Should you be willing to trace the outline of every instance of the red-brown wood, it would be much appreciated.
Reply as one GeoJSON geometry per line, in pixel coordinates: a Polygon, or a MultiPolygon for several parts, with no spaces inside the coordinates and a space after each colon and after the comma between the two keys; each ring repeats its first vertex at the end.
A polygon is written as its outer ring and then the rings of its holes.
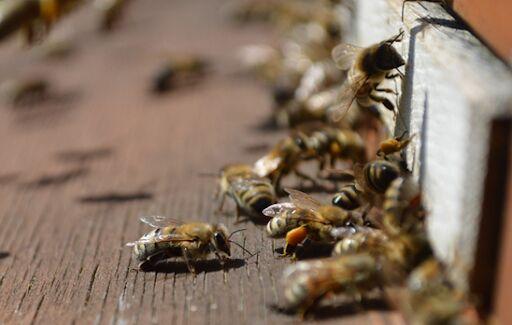
{"type": "Polygon", "coordinates": [[[512,64],[512,21],[510,18],[512,11],[512,1],[508,0],[453,0],[453,8],[474,30],[478,34],[504,59],[512,64]]]}

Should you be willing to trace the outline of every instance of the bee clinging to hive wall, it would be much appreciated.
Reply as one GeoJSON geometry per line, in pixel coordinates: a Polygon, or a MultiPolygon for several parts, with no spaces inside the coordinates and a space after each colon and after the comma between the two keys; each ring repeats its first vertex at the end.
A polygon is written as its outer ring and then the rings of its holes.
{"type": "Polygon", "coordinates": [[[334,60],[340,69],[345,70],[349,70],[347,80],[344,84],[337,113],[334,119],[339,121],[343,118],[354,101],[361,107],[371,107],[378,104],[382,104],[386,109],[394,111],[396,107],[389,99],[381,95],[384,93],[390,93],[395,94],[394,90],[387,88],[379,88],[384,80],[391,79],[401,76],[401,72],[397,69],[405,64],[404,59],[393,46],[393,44],[402,40],[404,32],[400,31],[398,34],[389,39],[365,48],[343,43],[337,46],[333,49],[332,54],[334,60]],[[395,74],[392,70],[396,70],[395,74]]]}

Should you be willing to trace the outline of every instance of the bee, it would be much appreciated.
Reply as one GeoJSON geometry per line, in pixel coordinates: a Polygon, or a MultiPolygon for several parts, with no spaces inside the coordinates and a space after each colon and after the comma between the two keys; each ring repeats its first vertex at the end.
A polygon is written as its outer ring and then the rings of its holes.
{"type": "Polygon", "coordinates": [[[344,185],[332,198],[332,204],[347,210],[353,210],[365,206],[369,205],[379,207],[382,205],[385,193],[392,181],[404,174],[398,163],[381,159],[377,159],[369,162],[364,166],[357,164],[353,166],[355,180],[344,185]]]}
{"type": "Polygon", "coordinates": [[[275,238],[285,237],[285,246],[283,252],[283,256],[287,256],[291,250],[304,241],[306,237],[315,241],[328,242],[333,242],[343,229],[347,232],[352,232],[351,228],[344,228],[349,225],[361,223],[360,216],[345,211],[335,206],[322,204],[307,194],[297,190],[291,189],[285,189],[289,193],[290,202],[274,204],[263,210],[263,214],[272,218],[268,223],[266,229],[269,236],[275,238]]]}
{"type": "Polygon", "coordinates": [[[155,93],[163,93],[173,88],[194,82],[205,75],[210,64],[203,58],[196,56],[189,56],[187,57],[172,57],[167,60],[157,72],[154,76],[152,82],[152,91],[155,93]]]}
{"type": "Polygon", "coordinates": [[[301,162],[314,159],[319,161],[319,170],[324,169],[326,160],[330,160],[330,165],[335,166],[337,159],[351,160],[354,162],[364,162],[366,158],[364,142],[360,136],[354,131],[347,129],[339,129],[320,124],[312,124],[305,125],[292,131],[289,136],[279,142],[269,153],[258,160],[254,165],[254,169],[259,176],[268,177],[271,179],[276,191],[280,191],[280,182],[283,177],[293,172],[300,178],[311,182],[317,184],[316,180],[310,176],[303,173],[297,168],[301,162]]]}
{"type": "Polygon", "coordinates": [[[112,29],[119,20],[127,4],[128,0],[95,0],[94,5],[100,13],[100,22],[99,26],[102,31],[108,31],[112,29]]]}
{"type": "Polygon", "coordinates": [[[474,308],[468,298],[466,294],[456,288],[449,279],[444,265],[434,258],[429,258],[412,271],[407,280],[405,293],[401,297],[398,303],[409,321],[413,324],[479,324],[478,318],[476,317],[474,308]]]}
{"type": "Polygon", "coordinates": [[[221,171],[217,196],[221,195],[220,204],[218,210],[220,213],[223,207],[226,195],[230,197],[236,202],[236,222],[242,213],[251,217],[259,218],[263,217],[262,211],[269,206],[278,201],[273,187],[268,178],[258,176],[253,170],[252,166],[243,164],[235,164],[224,167],[221,171]]]}
{"type": "Polygon", "coordinates": [[[39,17],[40,13],[40,6],[38,0],[26,0],[24,1],[2,1],[0,4],[0,40],[2,40],[20,29],[29,22],[39,17]]]}
{"type": "Polygon", "coordinates": [[[393,46],[394,43],[399,42],[403,39],[404,33],[402,29],[398,34],[386,40],[368,47],[363,48],[348,44],[341,44],[335,47],[332,51],[332,56],[339,69],[349,70],[347,80],[344,84],[340,96],[340,103],[333,119],[337,121],[341,120],[345,115],[354,101],[361,107],[369,108],[378,104],[382,104],[388,110],[394,111],[395,107],[393,103],[381,94],[388,93],[396,94],[396,92],[388,88],[378,88],[385,79],[393,79],[402,75],[398,68],[404,65],[405,61],[393,46]],[[393,73],[394,69],[398,73],[393,73]]]}
{"type": "Polygon", "coordinates": [[[386,159],[386,157],[393,154],[401,151],[408,146],[414,136],[406,137],[407,131],[400,136],[384,140],[380,143],[379,148],[377,152],[377,156],[386,159]]]}
{"type": "Polygon", "coordinates": [[[303,319],[319,301],[328,295],[334,293],[344,293],[359,301],[362,294],[374,289],[380,282],[378,266],[378,262],[376,258],[370,254],[366,253],[362,253],[344,256],[300,262],[287,267],[284,272],[284,297],[286,300],[286,309],[298,313],[303,319]]]}
{"type": "Polygon", "coordinates": [[[189,271],[196,274],[194,264],[195,260],[205,258],[211,253],[215,254],[218,260],[223,264],[231,255],[230,243],[235,243],[230,238],[227,228],[221,224],[212,224],[200,222],[183,223],[166,217],[158,216],[140,217],[141,221],[154,229],[144,235],[136,241],[128,243],[125,245],[133,248],[133,256],[139,263],[138,268],[144,271],[148,270],[158,262],[165,259],[174,257],[179,258],[183,258],[189,271]]]}
{"type": "Polygon", "coordinates": [[[0,93],[4,100],[13,106],[19,106],[30,105],[49,97],[49,93],[50,83],[45,79],[37,77],[32,77],[32,78],[5,80],[0,86],[0,93]]]}

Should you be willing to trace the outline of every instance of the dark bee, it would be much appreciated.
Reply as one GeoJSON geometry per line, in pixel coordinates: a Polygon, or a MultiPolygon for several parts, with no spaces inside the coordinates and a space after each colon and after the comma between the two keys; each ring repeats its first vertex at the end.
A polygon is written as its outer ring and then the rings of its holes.
{"type": "Polygon", "coordinates": [[[158,71],[153,78],[152,83],[152,91],[155,93],[163,93],[175,87],[192,83],[196,81],[205,74],[209,65],[207,61],[202,58],[193,56],[189,57],[181,57],[183,58],[176,57],[170,58],[158,71]]]}
{"type": "Polygon", "coordinates": [[[384,93],[390,93],[395,94],[395,91],[388,88],[378,88],[385,79],[392,79],[401,75],[401,72],[397,69],[405,64],[404,59],[392,45],[396,42],[400,42],[405,32],[401,31],[396,36],[365,48],[363,48],[348,44],[341,44],[335,47],[332,52],[332,57],[340,69],[345,70],[349,70],[347,80],[344,84],[340,98],[340,103],[337,111],[333,119],[338,121],[343,118],[354,101],[360,106],[369,108],[379,103],[389,110],[394,111],[395,107],[393,103],[387,98],[381,95],[384,93]],[[393,73],[392,70],[397,70],[397,73],[393,73]]]}
{"type": "Polygon", "coordinates": [[[340,207],[346,210],[353,210],[358,208],[362,205],[361,194],[360,190],[358,190],[356,185],[353,183],[349,184],[345,184],[334,196],[332,200],[332,204],[340,207]]]}

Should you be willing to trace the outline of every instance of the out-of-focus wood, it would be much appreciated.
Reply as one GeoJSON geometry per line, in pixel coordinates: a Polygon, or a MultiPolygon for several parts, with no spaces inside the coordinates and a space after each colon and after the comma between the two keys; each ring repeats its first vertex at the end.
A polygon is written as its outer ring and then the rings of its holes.
{"type": "Polygon", "coordinates": [[[474,269],[471,278],[471,289],[478,299],[478,309],[482,317],[489,317],[496,309],[496,291],[502,284],[497,281],[498,273],[499,258],[505,256],[500,253],[504,242],[503,238],[509,237],[503,227],[507,224],[505,211],[507,195],[508,176],[511,172],[509,159],[511,152],[512,123],[510,119],[498,119],[493,122],[491,129],[487,168],[484,197],[482,208],[482,215],[480,223],[474,269]]]}
{"type": "MultiPolygon", "coordinates": [[[[249,224],[234,225],[234,216],[215,216],[214,179],[197,176],[201,173],[211,173],[230,162],[252,162],[265,152],[244,149],[274,143],[285,132],[262,132],[255,127],[268,117],[270,104],[267,90],[255,82],[240,76],[234,54],[240,45],[270,41],[267,28],[252,26],[245,28],[229,23],[220,9],[225,1],[168,0],[132,1],[118,29],[107,35],[98,35],[86,7],[62,25],[60,31],[75,31],[76,54],[63,61],[40,61],[27,54],[23,55],[15,44],[3,44],[0,50],[0,78],[21,75],[45,75],[51,80],[59,99],[28,108],[14,109],[5,105],[0,106],[0,302],[0,323],[77,324],[225,324],[277,324],[297,322],[297,318],[275,312],[269,306],[279,302],[282,269],[292,262],[275,257],[271,248],[281,245],[266,238],[263,227],[249,224]],[[233,258],[238,259],[225,273],[214,265],[196,277],[184,272],[183,264],[173,271],[172,266],[158,273],[144,273],[131,270],[135,265],[126,242],[135,240],[149,229],[138,221],[139,215],[165,214],[175,218],[225,223],[230,229],[248,228],[233,238],[254,252],[259,251],[259,256],[242,263],[243,251],[233,246],[233,258]],[[199,53],[212,60],[212,72],[202,83],[155,98],[149,94],[151,76],[166,57],[166,53],[199,53]]],[[[383,309],[382,304],[364,304],[368,310],[364,313],[356,306],[346,304],[337,308],[323,307],[317,316],[325,324],[354,323],[388,324],[401,322],[400,315],[383,309]]]]}
{"type": "MultiPolygon", "coordinates": [[[[512,301],[512,277],[510,274],[510,270],[512,270],[512,173],[509,169],[506,193],[506,206],[503,227],[503,234],[501,242],[501,249],[499,261],[496,286],[495,311],[494,316],[498,323],[499,324],[512,324],[512,311],[510,308],[510,301],[512,301]]],[[[512,168],[512,140],[509,146],[509,152],[508,169],[512,168]]]]}
{"type": "Polygon", "coordinates": [[[505,60],[512,64],[512,21],[510,18],[512,11],[512,2],[509,0],[453,0],[453,8],[473,29],[480,36],[505,60]]]}

